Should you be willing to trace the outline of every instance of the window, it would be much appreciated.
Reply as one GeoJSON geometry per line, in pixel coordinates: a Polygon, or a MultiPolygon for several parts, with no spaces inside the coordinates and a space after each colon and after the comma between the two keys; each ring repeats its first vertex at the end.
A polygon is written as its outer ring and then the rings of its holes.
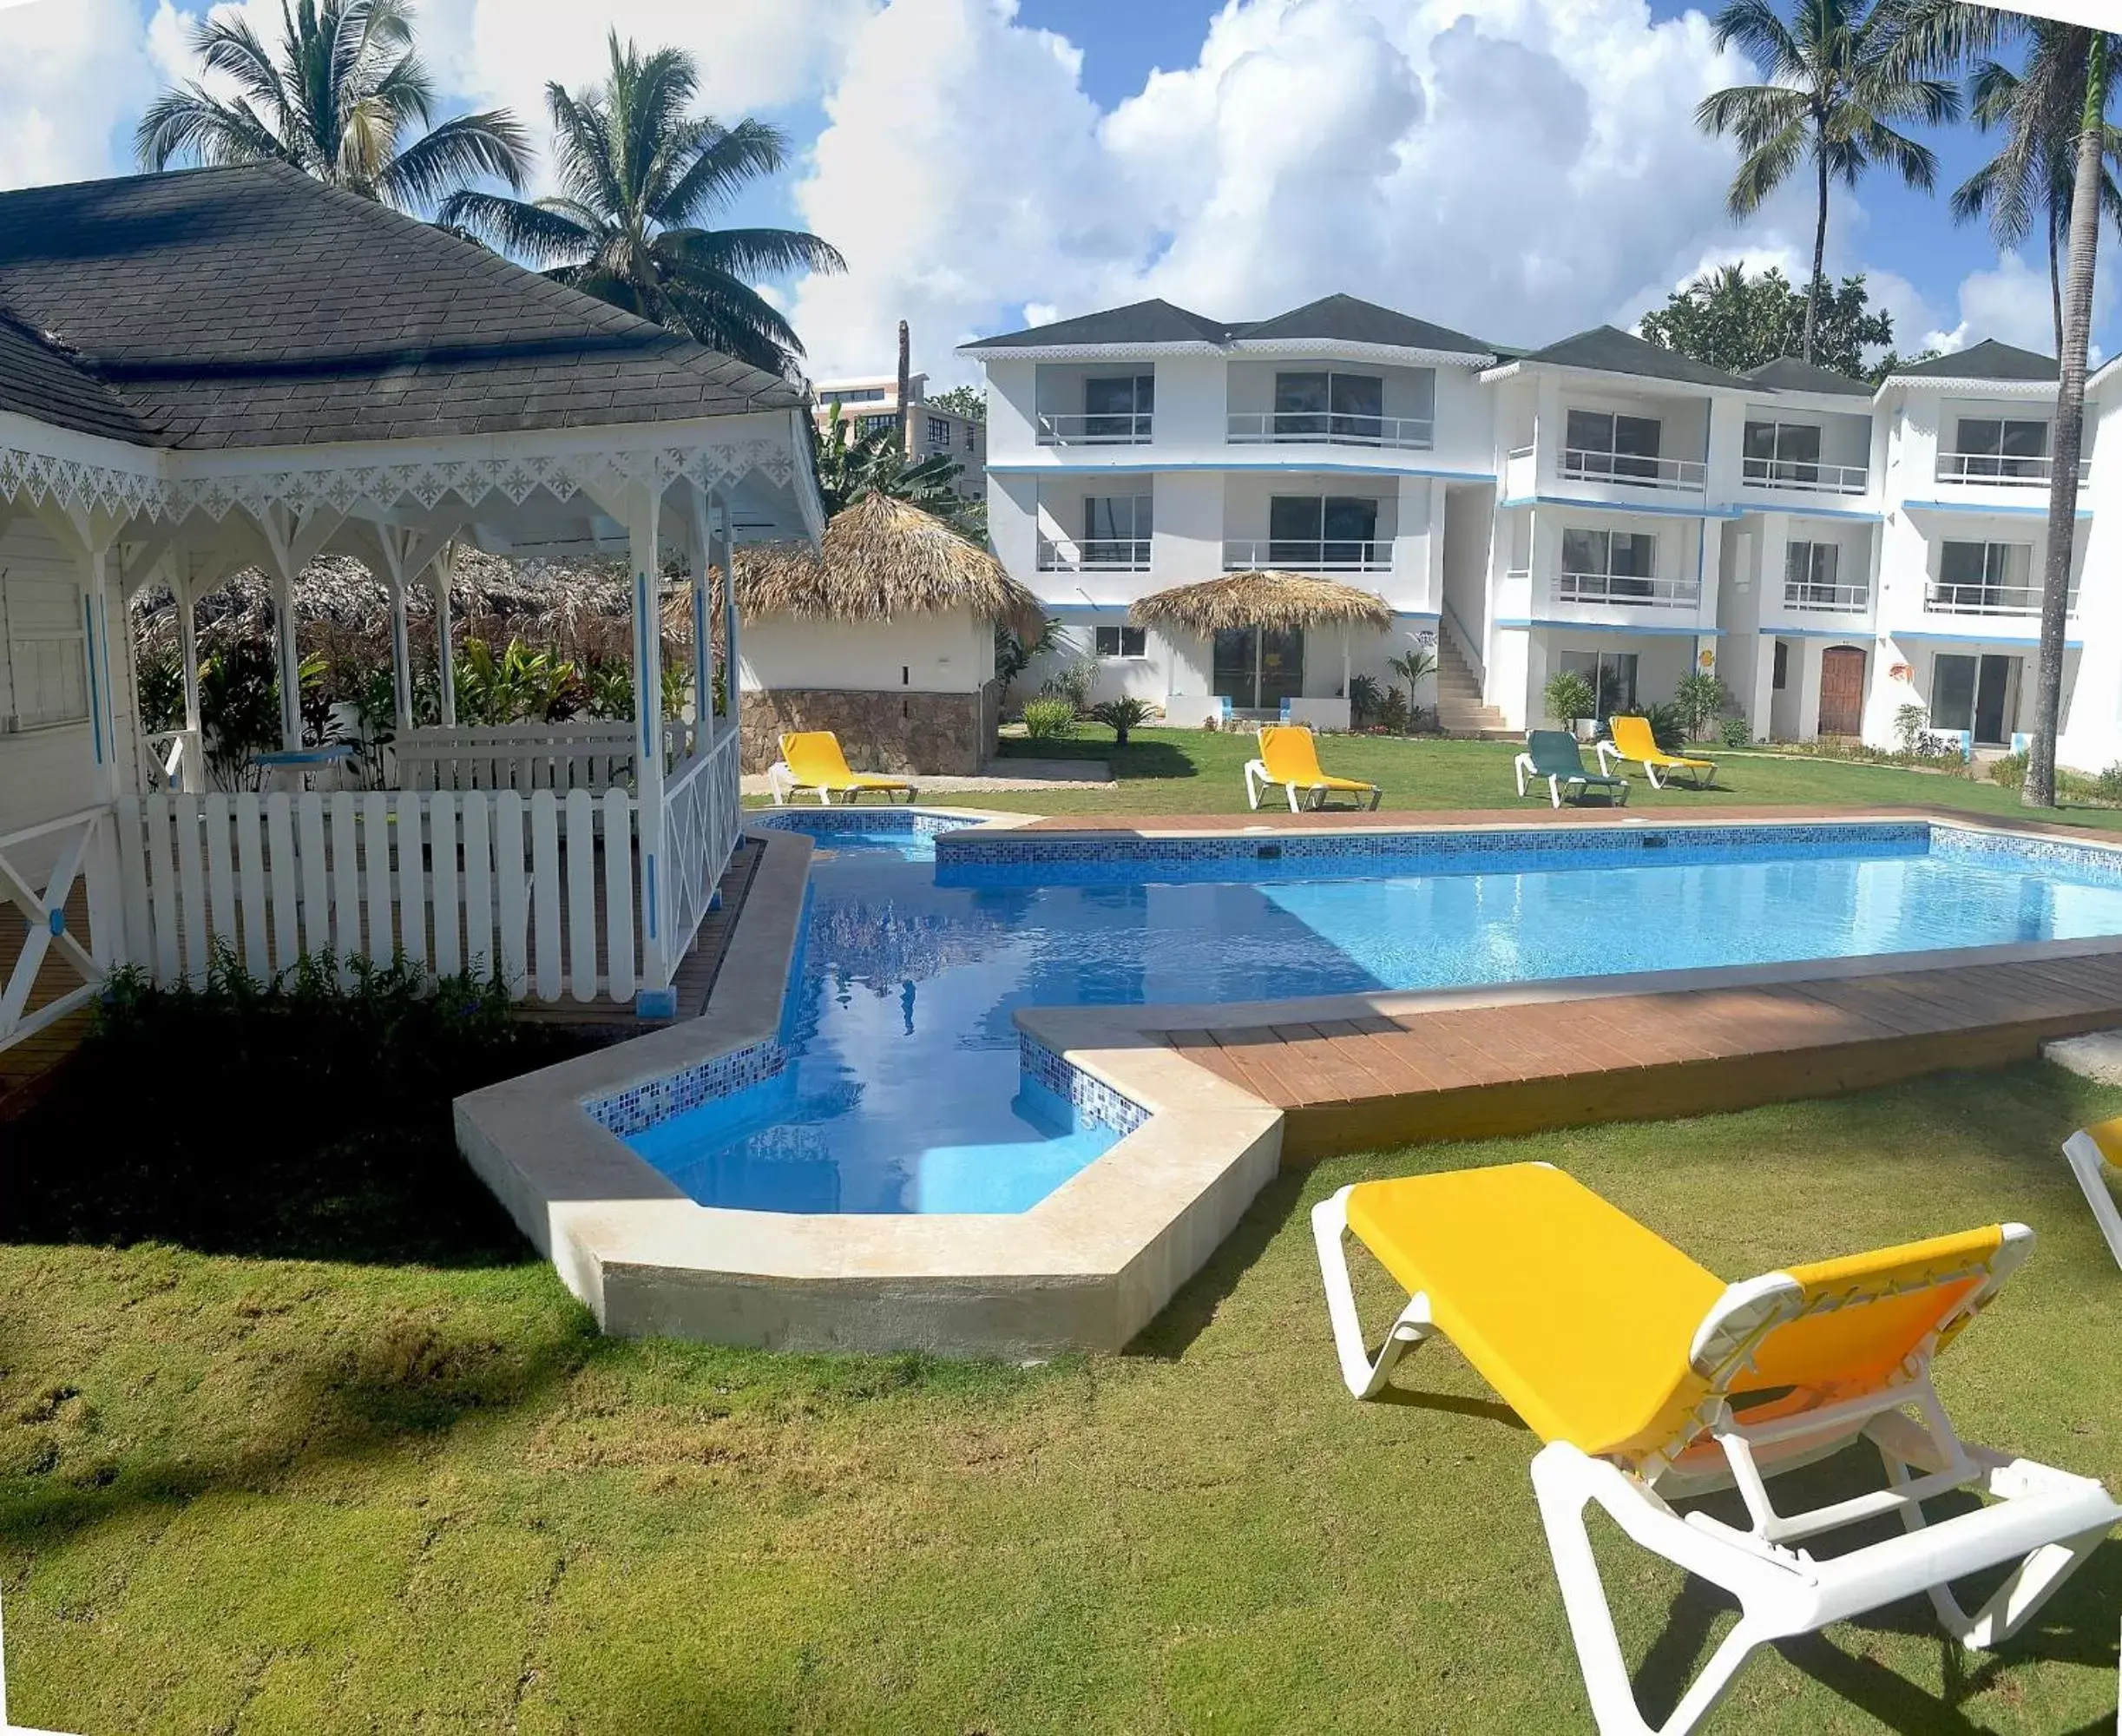
{"type": "Polygon", "coordinates": [[[1567,529],[1563,532],[1561,595],[1565,600],[1636,602],[1656,598],[1656,536],[1647,533],[1567,529]]]}
{"type": "Polygon", "coordinates": [[[881,402],[886,395],[883,387],[837,390],[824,394],[824,400],[828,404],[881,402]]]}
{"type": "Polygon", "coordinates": [[[1582,674],[1592,685],[1597,700],[1595,715],[1603,718],[1619,714],[1636,714],[1639,710],[1637,694],[1638,654],[1607,652],[1565,652],[1560,659],[1561,671],[1582,674]]]}
{"type": "Polygon", "coordinates": [[[1948,542],[1941,546],[1938,581],[1932,596],[1933,606],[1946,612],[2007,612],[2033,609],[2039,599],[2030,581],[2032,545],[1948,542]]]}
{"type": "Polygon", "coordinates": [[[1795,604],[1826,607],[1836,603],[1839,556],[1838,545],[1830,542],[1793,541],[1787,544],[1785,602],[1795,604]]]}
{"type": "Polygon", "coordinates": [[[1083,503],[1082,565],[1133,569],[1147,565],[1153,523],[1153,496],[1150,494],[1087,496],[1083,503]]]}
{"type": "Polygon", "coordinates": [[[1565,473],[1626,482],[1639,479],[1656,480],[1662,427],[1658,419],[1573,408],[1567,413],[1565,473]]]}
{"type": "Polygon", "coordinates": [[[969,453],[975,451],[976,448],[976,424],[969,420],[963,424],[964,449],[969,453]]]}
{"type": "Polygon", "coordinates": [[[1778,640],[1774,644],[1772,678],[1772,688],[1777,692],[1786,689],[1787,681],[1789,645],[1784,641],[1778,640]]]}
{"type": "Polygon", "coordinates": [[[1142,374],[1115,378],[1093,378],[1084,381],[1085,437],[1088,438],[1127,441],[1146,439],[1150,431],[1150,419],[1153,408],[1153,374],[1142,374]]]}
{"type": "Polygon", "coordinates": [[[1277,373],[1272,431],[1276,439],[1313,437],[1339,441],[1376,442],[1383,440],[1383,378],[1378,377],[1316,372],[1277,373]]]}
{"type": "Polygon", "coordinates": [[[1377,500],[1368,496],[1271,496],[1270,505],[1268,563],[1304,569],[1330,566],[1363,566],[1377,558],[1376,536],[1377,500]]]}
{"type": "Polygon", "coordinates": [[[1957,424],[1957,441],[1953,473],[1970,478],[2014,478],[2039,480],[2046,476],[2048,427],[2045,421],[1961,418],[1957,424]]]}
{"type": "Polygon", "coordinates": [[[1094,628],[1096,654],[1101,658],[1143,658],[1146,654],[1146,628],[1124,625],[1100,626],[1094,628]]]}
{"type": "Polygon", "coordinates": [[[1939,654],[1934,659],[1929,722],[1935,729],[1970,732],[1977,744],[2001,745],[2007,741],[2014,723],[2022,660],[2013,656],[1939,654]]]}
{"type": "Polygon", "coordinates": [[[947,418],[930,414],[925,419],[928,442],[930,447],[947,452],[951,444],[951,428],[947,418]]]}
{"type": "Polygon", "coordinates": [[[1748,422],[1744,431],[1744,475],[1748,480],[1810,483],[1818,482],[1822,431],[1818,427],[1770,422],[1748,422]]]}
{"type": "Polygon", "coordinates": [[[856,426],[858,437],[867,437],[881,431],[897,432],[899,419],[893,414],[864,415],[857,418],[856,426]]]}
{"type": "Polygon", "coordinates": [[[85,626],[80,594],[69,579],[16,570],[0,573],[0,621],[4,621],[5,637],[0,645],[5,661],[7,709],[16,728],[26,730],[85,720],[89,717],[85,626]]]}

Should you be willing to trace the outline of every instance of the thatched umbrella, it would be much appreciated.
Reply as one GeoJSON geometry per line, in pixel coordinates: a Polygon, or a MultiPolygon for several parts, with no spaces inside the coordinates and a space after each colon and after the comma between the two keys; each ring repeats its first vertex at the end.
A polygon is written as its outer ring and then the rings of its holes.
{"type": "Polygon", "coordinates": [[[1130,620],[1138,625],[1177,628],[1207,635],[1223,629],[1258,628],[1284,631],[1336,625],[1341,627],[1344,693],[1350,675],[1349,629],[1359,626],[1380,632],[1389,630],[1395,615],[1379,595],[1330,579],[1278,570],[1252,570],[1234,573],[1158,592],[1137,601],[1129,610],[1130,620]]]}
{"type": "Polygon", "coordinates": [[[826,528],[820,550],[802,542],[764,543],[739,548],[736,562],[738,601],[746,616],[785,615],[805,619],[859,621],[964,608],[1028,636],[1035,633],[1045,615],[1032,592],[1006,571],[999,561],[931,515],[903,501],[872,492],[836,515],[826,528]]]}

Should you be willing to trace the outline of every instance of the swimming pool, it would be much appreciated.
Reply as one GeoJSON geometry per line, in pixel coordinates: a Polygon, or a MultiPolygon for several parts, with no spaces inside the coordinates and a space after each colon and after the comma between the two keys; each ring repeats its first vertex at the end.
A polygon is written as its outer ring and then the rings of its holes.
{"type": "Polygon", "coordinates": [[[779,1033],[675,1112],[633,1127],[607,1120],[641,1155],[703,1205],[804,1213],[1008,1213],[1026,1211],[1113,1146],[1134,1123],[1126,1102],[1073,1088],[1067,1065],[1022,1042],[1012,1017],[1023,1006],[1228,1003],[1853,957],[2122,934],[2122,857],[2104,851],[1915,822],[1685,828],[1640,825],[1462,832],[1109,838],[959,829],[947,819],[900,811],[771,816],[819,840],[779,1033]]]}

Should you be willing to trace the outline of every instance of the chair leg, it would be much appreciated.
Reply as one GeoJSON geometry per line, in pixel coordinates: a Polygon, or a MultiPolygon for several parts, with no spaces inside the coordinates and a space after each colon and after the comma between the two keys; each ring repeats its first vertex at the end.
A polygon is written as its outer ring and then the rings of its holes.
{"type": "Polygon", "coordinates": [[[2099,1149],[2088,1134],[2081,1132],[2074,1134],[2064,1147],[2064,1154],[2076,1178],[2112,1255],[2122,1266],[2122,1213],[2102,1172],[2106,1166],[2099,1149]]]}
{"type": "Polygon", "coordinates": [[[1659,779],[1657,767],[1646,760],[1646,771],[1652,786],[1654,790],[1665,787],[1659,779]]]}
{"type": "Polygon", "coordinates": [[[1548,780],[1552,807],[1558,810],[1562,805],[1561,783],[1557,776],[1550,775],[1548,780]]]}
{"type": "Polygon", "coordinates": [[[1377,811],[1382,799],[1382,789],[1374,786],[1370,792],[1370,811],[1374,812],[1377,811]]]}
{"type": "Polygon", "coordinates": [[[1293,814],[1301,812],[1300,799],[1298,787],[1293,783],[1284,786],[1290,810],[1293,814]]]}
{"type": "Polygon", "coordinates": [[[1346,1187],[1314,1207],[1311,1217],[1337,1358],[1345,1385],[1357,1399],[1371,1399],[1384,1387],[1394,1367],[1408,1353],[1434,1334],[1426,1296],[1413,1296],[1396,1318],[1374,1358],[1366,1348],[1346,1262],[1346,1187]]]}

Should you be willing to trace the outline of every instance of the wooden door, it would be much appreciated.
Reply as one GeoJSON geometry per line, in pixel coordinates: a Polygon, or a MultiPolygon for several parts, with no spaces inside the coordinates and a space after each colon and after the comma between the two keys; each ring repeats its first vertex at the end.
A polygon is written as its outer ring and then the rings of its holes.
{"type": "Polygon", "coordinates": [[[1831,647],[1823,653],[1817,733],[1824,736],[1855,736],[1861,733],[1865,671],[1867,654],[1863,649],[1851,647],[1831,647]]]}

